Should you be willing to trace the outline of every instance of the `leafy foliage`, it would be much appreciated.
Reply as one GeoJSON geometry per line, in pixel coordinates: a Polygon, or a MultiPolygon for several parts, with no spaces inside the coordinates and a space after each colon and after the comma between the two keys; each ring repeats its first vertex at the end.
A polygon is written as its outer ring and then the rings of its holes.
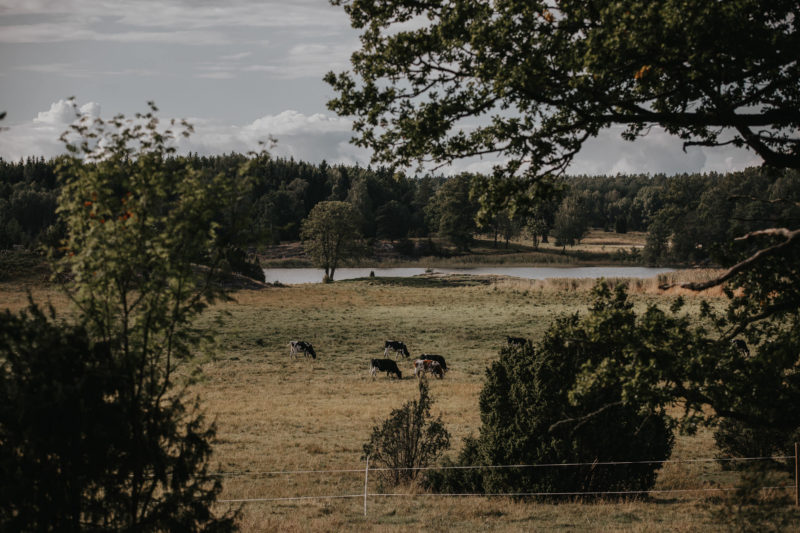
{"type": "Polygon", "coordinates": [[[206,425],[196,406],[185,406],[177,395],[160,402],[141,403],[143,399],[129,394],[135,376],[129,372],[129,362],[119,357],[118,347],[92,340],[85,327],[62,324],[33,306],[16,316],[6,311],[0,318],[0,399],[0,471],[4,473],[0,489],[0,529],[11,531],[162,530],[198,531],[203,530],[225,531],[233,528],[232,516],[214,519],[208,510],[221,490],[221,482],[208,477],[207,464],[215,429],[206,425]]]}
{"type": "Polygon", "coordinates": [[[605,283],[595,287],[595,299],[588,316],[582,319],[577,315],[558,319],[548,330],[540,343],[519,348],[503,348],[499,359],[487,369],[486,382],[480,396],[481,426],[478,438],[468,441],[459,460],[460,464],[489,465],[589,463],[580,467],[505,468],[462,472],[455,470],[429,477],[429,485],[436,490],[452,491],[479,490],[492,493],[645,490],[653,485],[658,464],[595,465],[594,462],[663,460],[669,457],[673,442],[670,425],[664,413],[644,398],[625,398],[624,376],[606,375],[602,384],[588,391],[583,380],[583,368],[600,359],[626,364],[632,352],[656,356],[650,342],[657,333],[646,317],[638,320],[620,287],[613,294],[605,283]]]}
{"type": "Polygon", "coordinates": [[[437,228],[439,236],[447,239],[451,242],[460,250],[468,250],[477,227],[476,222],[477,204],[470,198],[470,190],[472,175],[462,174],[446,181],[437,191],[433,199],[427,207],[427,214],[431,227],[437,228]]]}
{"type": "Polygon", "coordinates": [[[308,217],[303,221],[301,234],[305,251],[309,254],[316,265],[324,269],[326,279],[333,280],[336,269],[342,261],[359,255],[362,251],[360,244],[360,232],[358,228],[356,212],[349,203],[337,201],[321,202],[314,207],[308,217]]]}
{"type": "Polygon", "coordinates": [[[437,459],[449,447],[450,435],[441,420],[441,415],[432,420],[430,409],[433,403],[429,393],[427,381],[423,378],[419,382],[419,399],[407,402],[401,408],[393,410],[389,418],[380,425],[374,427],[370,439],[363,447],[364,454],[374,466],[393,469],[379,472],[380,479],[394,485],[415,480],[420,472],[418,468],[427,466],[437,459]]]}
{"type": "Polygon", "coordinates": [[[557,244],[561,244],[562,247],[571,246],[579,242],[585,236],[588,231],[588,220],[581,198],[575,195],[565,197],[555,214],[552,234],[556,240],[557,244]]]}
{"type": "MultiPolygon", "coordinates": [[[[114,457],[105,463],[106,455],[99,456],[103,484],[88,490],[103,492],[103,507],[101,521],[111,529],[162,530],[230,530],[234,524],[230,516],[215,517],[209,509],[221,487],[206,473],[214,428],[206,423],[176,376],[179,365],[190,358],[201,339],[191,323],[207,304],[223,294],[213,281],[226,248],[217,238],[216,207],[236,203],[237,191],[220,175],[209,177],[171,158],[173,133],[162,128],[152,109],[129,120],[120,115],[107,122],[83,117],[64,136],[70,155],[62,160],[58,172],[62,183],[58,211],[67,229],[61,248],[51,252],[55,276],[77,308],[77,319],[88,340],[72,351],[54,347],[79,358],[74,363],[78,369],[107,363],[110,375],[101,374],[96,393],[120,419],[108,427],[116,432],[111,441],[114,457]],[[97,345],[107,351],[107,359],[95,363],[97,345]]],[[[96,403],[78,411],[89,429],[87,446],[97,447],[107,429],[93,428],[96,403]]],[[[39,374],[39,386],[58,390],[62,385],[57,374],[39,374]]]]}
{"type": "Polygon", "coordinates": [[[484,194],[484,202],[505,206],[520,191],[517,201],[549,192],[549,176],[564,172],[585,141],[613,123],[626,126],[623,137],[629,140],[646,133],[652,125],[660,125],[689,145],[718,146],[728,144],[749,147],[769,164],[779,168],[800,168],[797,145],[800,66],[795,53],[800,43],[798,3],[786,0],[766,4],[755,0],[737,0],[723,3],[701,0],[654,2],[635,0],[608,2],[510,0],[490,3],[477,0],[455,2],[403,0],[332,0],[333,5],[343,5],[354,28],[361,30],[361,50],[352,55],[352,72],[330,73],[325,78],[338,94],[327,105],[337,113],[355,117],[356,144],[374,149],[376,160],[406,165],[418,160],[446,164],[458,158],[495,154],[508,161],[494,169],[498,179],[484,194]]]}

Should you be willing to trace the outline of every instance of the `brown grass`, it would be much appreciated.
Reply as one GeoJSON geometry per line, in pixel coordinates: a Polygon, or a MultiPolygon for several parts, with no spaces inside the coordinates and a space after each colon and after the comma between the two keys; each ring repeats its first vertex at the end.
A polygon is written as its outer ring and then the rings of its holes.
{"type": "MultiPolygon", "coordinates": [[[[362,448],[373,426],[418,392],[409,361],[399,362],[404,380],[368,375],[369,358],[382,356],[384,339],[404,339],[413,356],[424,352],[444,354],[451,369],[443,380],[430,380],[435,413],[440,413],[453,437],[455,456],[464,437],[477,433],[479,426],[478,399],[486,366],[495,359],[506,335],[538,338],[556,316],[585,310],[591,281],[556,280],[541,282],[500,278],[478,283],[429,280],[358,281],[239,291],[232,302],[215,305],[197,325],[214,332],[217,345],[215,357],[203,363],[204,378],[192,388],[219,429],[213,455],[214,470],[225,473],[221,499],[234,499],[363,494],[362,448]],[[318,359],[288,359],[288,340],[302,338],[315,344],[318,359]],[[266,474],[270,471],[360,469],[352,473],[266,474]]],[[[715,495],[675,494],[621,501],[540,503],[502,498],[460,498],[418,494],[418,490],[409,490],[408,497],[370,497],[368,517],[363,516],[363,498],[245,503],[242,507],[242,531],[447,531],[470,530],[512,531],[546,529],[601,531],[693,531],[710,528],[708,509],[720,505],[715,495]]],[[[657,489],[704,488],[725,479],[716,463],[667,464],[658,476],[657,489]]],[[[679,437],[673,456],[679,458],[711,457],[714,453],[710,432],[702,431],[693,437],[679,437]]],[[[635,305],[672,302],[648,281],[631,283],[635,305]]],[[[18,309],[26,304],[25,289],[0,284],[2,307],[18,309]]],[[[29,287],[38,301],[51,300],[61,309],[67,302],[49,288],[29,287]]],[[[369,492],[381,491],[373,480],[369,492]]],[[[698,297],[688,303],[696,309],[698,297]]]]}

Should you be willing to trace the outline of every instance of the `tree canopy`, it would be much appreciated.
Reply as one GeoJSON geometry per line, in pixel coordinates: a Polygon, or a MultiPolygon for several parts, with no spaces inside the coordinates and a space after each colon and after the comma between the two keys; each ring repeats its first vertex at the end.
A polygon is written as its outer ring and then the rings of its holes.
{"type": "Polygon", "coordinates": [[[304,248],[311,257],[315,265],[324,269],[326,280],[332,281],[337,267],[344,260],[359,255],[361,249],[359,245],[361,235],[358,228],[356,212],[350,203],[337,201],[325,201],[316,205],[302,224],[301,233],[304,248]]]}
{"type": "Polygon", "coordinates": [[[795,1],[734,0],[725,2],[694,0],[587,2],[579,0],[502,0],[488,3],[480,0],[332,0],[333,5],[342,5],[361,35],[361,49],[352,55],[352,72],[328,73],[325,79],[339,94],[327,104],[339,114],[354,116],[355,143],[374,149],[376,160],[405,165],[415,162],[447,163],[459,158],[495,154],[510,160],[496,175],[529,179],[495,180],[494,187],[484,192],[486,200],[506,201],[516,186],[542,185],[542,176],[563,173],[585,141],[612,124],[625,125],[623,137],[630,140],[647,133],[652,125],[660,125],[689,145],[717,146],[726,145],[747,146],[771,166],[800,168],[800,81],[798,18],[800,7],[795,1]]]}

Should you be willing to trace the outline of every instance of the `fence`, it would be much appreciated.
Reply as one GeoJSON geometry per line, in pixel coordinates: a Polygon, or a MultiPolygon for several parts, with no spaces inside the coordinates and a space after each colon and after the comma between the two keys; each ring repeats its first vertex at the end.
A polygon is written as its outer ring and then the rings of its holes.
{"type": "Polygon", "coordinates": [[[369,472],[409,470],[425,471],[436,470],[478,470],[511,469],[567,468],[588,466],[652,464],[679,464],[794,460],[795,468],[795,485],[763,486],[760,490],[794,490],[795,504],[800,506],[800,465],[798,461],[798,444],[795,444],[795,456],[728,458],[680,459],[633,461],[606,461],[538,464],[488,465],[408,467],[402,468],[370,467],[368,456],[364,468],[318,469],[294,470],[219,472],[212,474],[219,477],[249,476],[269,476],[364,473],[364,491],[359,493],[323,495],[309,495],[272,497],[219,499],[218,503],[260,503],[364,498],[364,515],[367,515],[368,498],[417,497],[552,497],[613,496],[715,492],[727,492],[737,490],[732,487],[706,487],[690,489],[661,489],[618,491],[529,492],[483,493],[421,493],[417,494],[369,492],[369,472]]]}

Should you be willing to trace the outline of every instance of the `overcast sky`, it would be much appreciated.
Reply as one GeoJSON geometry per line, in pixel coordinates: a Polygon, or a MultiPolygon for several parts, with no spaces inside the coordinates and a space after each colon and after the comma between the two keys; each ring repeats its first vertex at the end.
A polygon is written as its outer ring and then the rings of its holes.
{"type": "MultiPolygon", "coordinates": [[[[0,157],[13,160],[30,155],[52,156],[62,151],[58,137],[74,117],[65,99],[73,95],[84,112],[106,117],[146,110],[146,101],[155,100],[162,118],[186,118],[195,125],[196,133],[181,148],[207,154],[251,151],[271,136],[279,141],[272,153],[312,162],[368,163],[370,153],[349,144],[350,122],[327,111],[325,103],[333,94],[321,78],[328,70],[346,70],[349,57],[359,42],[342,9],[328,5],[327,0],[230,0],[222,3],[203,0],[0,0],[0,110],[8,111],[0,137],[0,157]]],[[[621,140],[617,129],[608,130],[587,144],[570,169],[572,173],[667,173],[738,170],[761,162],[752,152],[731,147],[712,149],[691,148],[684,153],[679,142],[655,127],[647,137],[634,143],[621,140]]],[[[466,161],[443,171],[488,170],[493,161],[466,161]]]]}

